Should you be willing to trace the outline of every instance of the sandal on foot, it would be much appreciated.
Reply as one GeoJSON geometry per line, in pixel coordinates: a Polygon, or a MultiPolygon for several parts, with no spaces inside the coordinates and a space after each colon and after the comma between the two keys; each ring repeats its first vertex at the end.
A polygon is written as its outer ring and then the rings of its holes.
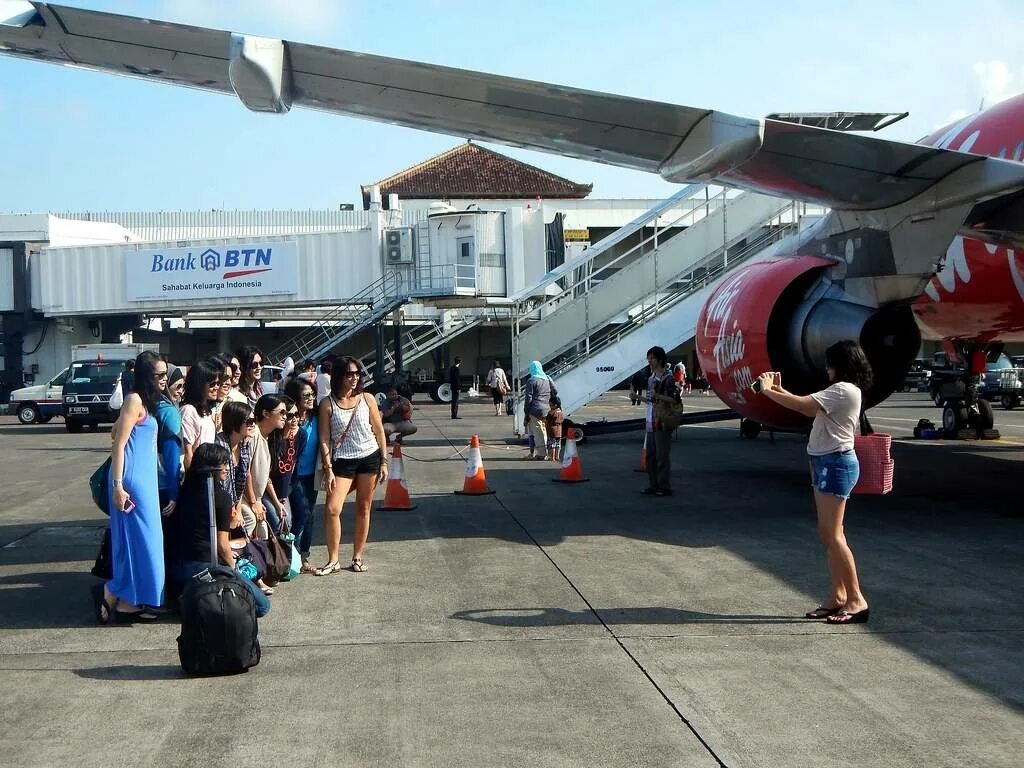
{"type": "Polygon", "coordinates": [[[851,613],[845,610],[841,610],[825,619],[828,624],[839,625],[867,623],[869,618],[869,609],[866,608],[860,611],[851,613]]]}
{"type": "Polygon", "coordinates": [[[837,605],[830,608],[824,606],[820,606],[815,609],[804,614],[805,618],[812,619],[822,619],[837,614],[842,610],[842,606],[837,605]]]}
{"type": "Polygon", "coordinates": [[[269,596],[273,595],[275,591],[272,587],[267,586],[265,587],[260,587],[260,588],[264,595],[269,596]]]}
{"type": "Polygon", "coordinates": [[[97,622],[104,625],[110,624],[114,616],[114,612],[113,607],[106,601],[104,585],[99,583],[92,588],[94,611],[97,622]]]}
{"type": "Polygon", "coordinates": [[[325,576],[339,572],[342,568],[339,561],[333,561],[313,571],[316,576],[325,576]]]}
{"type": "Polygon", "coordinates": [[[362,561],[360,558],[353,558],[352,562],[345,569],[354,572],[365,572],[368,570],[366,565],[362,561]]]}
{"type": "Polygon", "coordinates": [[[657,495],[658,491],[657,488],[650,487],[640,491],[641,495],[657,495]]]}

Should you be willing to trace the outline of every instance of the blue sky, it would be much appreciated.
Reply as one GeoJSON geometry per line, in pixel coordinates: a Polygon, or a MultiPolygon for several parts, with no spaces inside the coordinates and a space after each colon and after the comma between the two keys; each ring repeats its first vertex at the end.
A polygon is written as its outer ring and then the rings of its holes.
{"type": "MultiPolygon", "coordinates": [[[[913,141],[960,116],[1024,89],[1024,4],[1017,2],[787,2],[617,2],[570,0],[549,3],[398,0],[384,3],[355,0],[101,0],[74,3],[81,7],[235,30],[755,116],[777,111],[911,111],[911,116],[884,135],[913,141]]],[[[5,152],[0,211],[323,208],[359,201],[359,187],[455,146],[457,139],[298,109],[283,117],[251,114],[234,98],[0,57],[0,144],[5,152]]],[[[593,197],[663,197],[675,189],[655,176],[537,153],[494,147],[579,182],[595,183],[593,197]]]]}

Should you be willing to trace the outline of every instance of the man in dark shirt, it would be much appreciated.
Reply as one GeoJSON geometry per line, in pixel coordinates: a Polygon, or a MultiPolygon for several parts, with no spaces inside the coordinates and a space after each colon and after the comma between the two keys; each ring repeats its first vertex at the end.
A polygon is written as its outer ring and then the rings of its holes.
{"type": "Polygon", "coordinates": [[[451,389],[451,419],[461,419],[458,415],[459,401],[460,374],[459,370],[462,361],[460,357],[455,357],[454,362],[449,371],[449,382],[451,389]]]}

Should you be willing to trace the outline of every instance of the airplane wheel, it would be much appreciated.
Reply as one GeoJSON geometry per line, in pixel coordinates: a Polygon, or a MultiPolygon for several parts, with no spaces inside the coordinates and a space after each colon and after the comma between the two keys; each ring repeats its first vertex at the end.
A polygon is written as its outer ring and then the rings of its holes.
{"type": "Polygon", "coordinates": [[[452,392],[451,385],[446,382],[440,384],[435,388],[434,395],[431,395],[436,402],[450,403],[452,399],[452,392]]]}
{"type": "Polygon", "coordinates": [[[384,405],[387,400],[387,396],[382,392],[376,392],[375,398],[377,402],[379,407],[383,408],[384,405]]]}
{"type": "Polygon", "coordinates": [[[979,415],[982,429],[989,430],[994,427],[994,414],[992,406],[987,400],[979,400],[979,415]]]}
{"type": "Polygon", "coordinates": [[[958,432],[966,427],[968,422],[967,415],[967,409],[961,405],[959,401],[947,402],[943,409],[943,415],[942,420],[944,432],[948,435],[954,435],[958,432]]]}
{"type": "Polygon", "coordinates": [[[935,405],[941,407],[943,406],[944,400],[943,396],[937,390],[932,393],[932,399],[935,405]]]}
{"type": "Polygon", "coordinates": [[[742,419],[740,425],[740,432],[742,437],[748,439],[756,439],[759,435],[762,429],[762,425],[758,422],[747,419],[742,419]]]}

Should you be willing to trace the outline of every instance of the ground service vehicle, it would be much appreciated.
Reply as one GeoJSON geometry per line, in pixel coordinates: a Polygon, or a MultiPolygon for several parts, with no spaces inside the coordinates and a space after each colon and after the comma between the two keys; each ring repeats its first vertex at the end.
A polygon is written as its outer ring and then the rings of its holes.
{"type": "Polygon", "coordinates": [[[119,413],[110,409],[109,402],[126,362],[144,351],[159,352],[159,344],[134,344],[108,344],[78,345],[72,348],[73,358],[62,391],[62,413],[65,419],[66,430],[71,433],[80,432],[83,426],[115,422],[119,413]]]}
{"type": "Polygon", "coordinates": [[[21,388],[12,392],[10,398],[9,412],[17,416],[20,424],[47,423],[55,416],[62,415],[62,391],[69,369],[65,369],[45,383],[21,388]]]}

